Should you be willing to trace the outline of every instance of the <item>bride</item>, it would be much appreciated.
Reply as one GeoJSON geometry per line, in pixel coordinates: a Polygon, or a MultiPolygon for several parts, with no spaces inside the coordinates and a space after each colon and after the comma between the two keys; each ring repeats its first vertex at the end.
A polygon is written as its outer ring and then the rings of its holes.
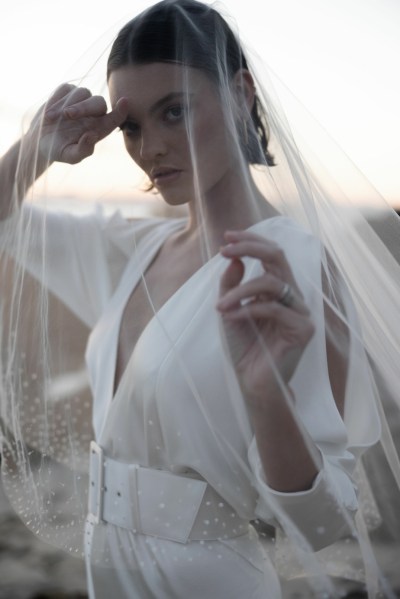
{"type": "MultiPolygon", "coordinates": [[[[380,421],[355,298],[348,286],[345,269],[327,243],[323,222],[318,237],[310,210],[318,189],[289,140],[273,104],[266,103],[236,36],[216,10],[194,0],[163,0],[131,21],[119,32],[109,55],[107,77],[111,106],[84,87],[62,84],[38,113],[25,137],[4,156],[0,165],[2,250],[70,310],[90,331],[85,355],[93,401],[89,475],[89,509],[85,524],[84,547],[90,597],[255,597],[282,597],[276,564],[264,549],[251,522],[257,519],[272,525],[296,553],[294,571],[300,566],[314,593],[339,594],[318,551],[344,537],[353,537],[365,548],[354,473],[360,453],[379,439],[380,421]],[[119,127],[127,152],[169,206],[187,206],[187,217],[167,219],[153,218],[128,220],[118,213],[109,219],[98,213],[80,218],[21,205],[31,185],[54,162],[78,163],[92,155],[97,143],[119,127]],[[295,191],[309,219],[294,219],[272,199],[295,191]],[[256,181],[254,164],[267,183],[270,195],[256,181]],[[275,158],[269,148],[273,136],[278,143],[275,158]]],[[[36,481],[37,494],[45,495],[49,479],[30,471],[29,459],[21,448],[24,415],[18,407],[20,383],[6,368],[4,374],[5,403],[13,408],[3,410],[5,478],[13,474],[25,490],[36,481]]],[[[49,510],[30,497],[22,513],[52,537],[51,526],[45,523],[49,510]]],[[[82,479],[82,445],[74,445],[74,434],[67,426],[69,469],[82,479]]],[[[51,420],[50,385],[42,383],[42,421],[51,420]]],[[[83,535],[72,542],[67,527],[56,527],[58,543],[78,546],[83,535]]],[[[41,437],[40,449],[47,457],[55,453],[53,436],[41,437]]],[[[21,359],[10,333],[8,360],[15,365],[21,359]]],[[[44,343],[44,372],[54,358],[44,343]]],[[[14,302],[25,279],[16,275],[14,302]]],[[[79,502],[81,488],[74,487],[69,500],[79,502]]],[[[62,331],[55,352],[62,353],[62,331]]],[[[378,571],[374,585],[385,585],[378,571]]],[[[46,315],[38,322],[45,334],[46,315]]],[[[10,483],[9,495],[21,493],[10,483]]]]}

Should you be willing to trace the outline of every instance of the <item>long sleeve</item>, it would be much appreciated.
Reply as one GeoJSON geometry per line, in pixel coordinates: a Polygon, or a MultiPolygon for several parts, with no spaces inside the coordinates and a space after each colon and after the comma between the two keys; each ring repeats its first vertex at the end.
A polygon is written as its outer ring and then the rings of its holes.
{"type": "Polygon", "coordinates": [[[282,527],[289,536],[294,533],[292,523],[304,537],[314,550],[318,550],[331,543],[350,531],[352,522],[358,507],[356,489],[352,479],[352,474],[355,464],[355,458],[350,452],[344,451],[341,456],[337,456],[322,454],[322,467],[310,490],[294,493],[280,493],[270,488],[265,481],[261,464],[255,445],[253,443],[249,451],[249,459],[255,475],[255,483],[259,496],[255,512],[256,516],[262,520],[282,527]]]}
{"type": "Polygon", "coordinates": [[[295,397],[295,413],[322,457],[322,466],[311,488],[306,491],[290,493],[278,492],[269,487],[265,479],[255,438],[251,442],[248,452],[248,458],[253,475],[253,483],[259,493],[255,512],[257,517],[283,528],[289,536],[297,529],[311,545],[314,550],[318,550],[352,531],[355,514],[358,508],[357,489],[353,479],[354,470],[360,453],[377,441],[380,434],[379,418],[375,406],[367,357],[362,346],[360,329],[352,300],[342,282],[340,293],[349,328],[349,340],[344,419],[340,415],[333,395],[328,366],[319,243],[310,236],[298,231],[292,231],[291,239],[285,243],[285,251],[316,325],[315,335],[306,349],[290,384],[295,397]]]}
{"type": "Polygon", "coordinates": [[[69,308],[83,323],[92,328],[99,318],[111,296],[134,249],[134,245],[151,224],[153,219],[127,221],[118,212],[108,218],[99,211],[83,216],[78,216],[62,212],[51,212],[25,205],[22,210],[6,220],[0,222],[0,249],[18,261],[34,278],[40,282],[69,308]]]}

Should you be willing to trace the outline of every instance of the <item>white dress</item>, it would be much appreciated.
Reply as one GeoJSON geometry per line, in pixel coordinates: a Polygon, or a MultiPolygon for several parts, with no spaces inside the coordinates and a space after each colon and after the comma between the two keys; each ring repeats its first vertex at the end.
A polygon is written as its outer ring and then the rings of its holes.
{"type": "MultiPolygon", "coordinates": [[[[364,364],[351,358],[356,355],[353,338],[347,389],[346,420],[352,423],[350,439],[334,402],[328,375],[322,305],[319,242],[288,217],[275,217],[259,223],[250,229],[281,244],[316,323],[318,330],[307,348],[291,383],[299,416],[322,455],[323,467],[310,491],[290,494],[275,492],[265,483],[255,440],[241,395],[226,361],[215,304],[218,278],[226,267],[226,261],[218,254],[202,267],[166,302],[145,328],[138,341],[116,391],[113,395],[119,329],[124,307],[140,277],[167,236],[183,225],[182,220],[155,219],[127,222],[118,213],[108,220],[99,214],[84,218],[49,214],[46,225],[47,241],[52,250],[46,272],[47,286],[92,330],[86,356],[94,399],[93,424],[97,442],[113,460],[197,477],[208,482],[240,517],[250,521],[258,518],[287,529],[287,516],[316,550],[334,540],[346,522],[337,505],[351,518],[358,506],[352,476],[357,448],[366,444],[364,430],[372,440],[379,435],[378,417],[369,403],[369,378],[364,364]]],[[[103,521],[86,529],[87,572],[90,597],[129,599],[139,598],[176,599],[190,598],[277,599],[281,596],[277,574],[253,529],[232,539],[181,543],[136,533],[103,521]]],[[[32,250],[30,273],[40,277],[39,259],[32,250]]],[[[248,278],[256,275],[259,265],[249,259],[245,272],[248,278]]]]}

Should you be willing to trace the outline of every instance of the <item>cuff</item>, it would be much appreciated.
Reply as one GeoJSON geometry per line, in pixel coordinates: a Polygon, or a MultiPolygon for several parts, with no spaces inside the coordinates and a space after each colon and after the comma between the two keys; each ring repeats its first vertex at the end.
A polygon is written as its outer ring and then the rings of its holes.
{"type": "MultiPolygon", "coordinates": [[[[279,525],[289,537],[300,533],[311,546],[316,551],[332,543],[346,534],[351,534],[353,519],[358,506],[356,492],[352,481],[343,466],[331,462],[322,454],[322,467],[309,490],[291,493],[283,493],[270,488],[265,481],[263,469],[258,454],[255,463],[253,454],[253,470],[255,477],[255,485],[259,494],[255,510],[256,516],[262,520],[271,521],[271,514],[274,523],[279,525]]],[[[349,452],[343,460],[354,462],[354,457],[349,452]]],[[[339,462],[337,458],[333,460],[339,462]]]]}

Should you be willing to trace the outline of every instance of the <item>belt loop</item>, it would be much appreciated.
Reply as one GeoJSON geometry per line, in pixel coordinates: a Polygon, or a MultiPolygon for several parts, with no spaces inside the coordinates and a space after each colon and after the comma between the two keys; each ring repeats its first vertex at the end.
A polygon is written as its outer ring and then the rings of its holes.
{"type": "Polygon", "coordinates": [[[104,469],[103,450],[95,441],[91,441],[90,448],[90,477],[89,500],[89,511],[92,515],[95,523],[98,524],[103,521],[103,496],[104,490],[103,486],[104,482],[104,469]]]}
{"type": "Polygon", "coordinates": [[[139,497],[140,493],[139,480],[139,466],[135,464],[132,469],[134,475],[129,477],[129,486],[132,512],[134,532],[141,534],[143,532],[140,513],[139,505],[140,501],[139,497]]]}

